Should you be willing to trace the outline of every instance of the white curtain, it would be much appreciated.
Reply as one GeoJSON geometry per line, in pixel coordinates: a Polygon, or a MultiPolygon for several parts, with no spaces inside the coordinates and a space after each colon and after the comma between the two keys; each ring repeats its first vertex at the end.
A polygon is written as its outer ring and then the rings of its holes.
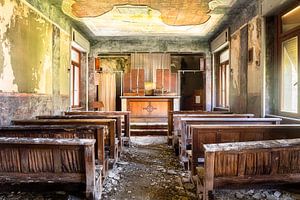
{"type": "Polygon", "coordinates": [[[135,53],[131,54],[131,68],[134,69],[141,68],[139,69],[144,69],[145,73],[145,81],[148,82],[152,82],[156,83],[156,73],[157,69],[170,69],[171,59],[171,55],[167,53],[135,53]]]}
{"type": "Polygon", "coordinates": [[[103,111],[115,111],[116,109],[116,77],[114,73],[101,73],[99,77],[99,101],[102,101],[104,105],[103,111]]]}

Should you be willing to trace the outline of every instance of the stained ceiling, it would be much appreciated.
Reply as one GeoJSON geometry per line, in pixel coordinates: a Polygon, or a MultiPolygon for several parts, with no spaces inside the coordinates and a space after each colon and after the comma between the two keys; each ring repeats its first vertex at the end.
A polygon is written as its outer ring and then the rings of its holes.
{"type": "Polygon", "coordinates": [[[63,0],[61,6],[64,13],[87,26],[94,36],[171,36],[194,36],[203,37],[210,33],[220,22],[230,9],[238,0],[100,0],[63,0]]]}

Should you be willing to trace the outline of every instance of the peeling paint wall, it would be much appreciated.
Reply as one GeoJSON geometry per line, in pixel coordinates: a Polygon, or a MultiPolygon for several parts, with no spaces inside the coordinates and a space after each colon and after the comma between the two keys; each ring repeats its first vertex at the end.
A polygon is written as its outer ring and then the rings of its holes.
{"type": "Polygon", "coordinates": [[[241,76],[240,67],[241,63],[240,56],[240,50],[239,52],[240,46],[240,31],[238,31],[231,35],[231,39],[230,54],[231,54],[230,59],[231,76],[230,89],[230,107],[232,111],[232,112],[239,113],[240,111],[240,102],[239,104],[240,99],[239,98],[241,94],[240,81],[240,74],[241,76]]]}
{"type": "Polygon", "coordinates": [[[59,113],[68,108],[69,90],[69,74],[68,70],[70,65],[70,37],[68,33],[70,32],[70,23],[54,8],[46,1],[38,0],[26,2],[25,0],[0,0],[0,125],[9,124],[11,119],[18,119],[31,118],[37,115],[59,113]],[[39,11],[43,12],[46,17],[42,16],[39,11]],[[49,21],[54,19],[56,23],[49,21]]]}
{"type": "Polygon", "coordinates": [[[254,17],[242,29],[236,31],[231,37],[231,43],[230,50],[231,54],[230,58],[231,74],[230,103],[231,111],[237,113],[252,113],[259,117],[261,116],[262,90],[262,77],[263,75],[261,69],[261,18],[257,17],[254,17]],[[250,50],[252,53],[251,59],[249,55],[250,50]]]}
{"type": "Polygon", "coordinates": [[[262,88],[263,80],[262,82],[263,73],[261,69],[261,36],[262,20],[258,15],[258,2],[254,2],[245,9],[241,10],[240,14],[231,19],[229,26],[231,32],[230,43],[230,66],[231,70],[230,85],[230,108],[233,113],[253,113],[257,117],[261,117],[262,105],[262,88]],[[249,52],[251,51],[253,52],[250,61],[249,52]]]}
{"type": "Polygon", "coordinates": [[[261,115],[262,105],[262,98],[263,72],[261,68],[261,37],[262,19],[259,17],[255,17],[249,22],[248,27],[248,51],[252,51],[252,57],[249,61],[249,57],[248,60],[248,66],[247,75],[248,75],[247,79],[248,83],[247,88],[248,95],[247,100],[247,112],[255,114],[256,116],[260,116],[261,115]]]}

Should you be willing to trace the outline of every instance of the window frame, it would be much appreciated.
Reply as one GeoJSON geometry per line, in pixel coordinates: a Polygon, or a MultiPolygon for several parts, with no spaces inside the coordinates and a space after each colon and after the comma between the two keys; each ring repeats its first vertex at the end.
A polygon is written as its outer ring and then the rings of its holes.
{"type": "Polygon", "coordinates": [[[283,32],[282,27],[282,16],[299,6],[299,4],[296,4],[280,13],[277,18],[278,18],[277,28],[278,32],[277,35],[278,35],[276,43],[277,43],[278,73],[278,78],[279,82],[278,89],[278,97],[277,114],[279,115],[296,118],[300,118],[300,66],[300,26],[298,26],[286,32],[283,32]],[[298,100],[297,98],[298,104],[297,113],[282,111],[282,101],[283,95],[282,86],[283,88],[282,73],[283,68],[282,65],[282,55],[283,57],[282,51],[282,47],[283,43],[295,37],[299,38],[298,39],[298,71],[298,100]]]}
{"type": "Polygon", "coordinates": [[[71,60],[71,66],[70,73],[72,73],[71,77],[70,75],[71,80],[71,84],[72,84],[70,88],[71,90],[71,107],[73,108],[77,108],[81,106],[80,102],[81,90],[81,86],[80,82],[81,78],[81,62],[80,64],[81,58],[81,52],[77,49],[73,47],[72,46],[71,52],[71,54],[73,50],[74,51],[79,54],[79,63],[75,61],[71,60]],[[78,96],[79,102],[78,100],[78,105],[75,105],[74,102],[75,97],[74,93],[75,79],[75,71],[73,66],[78,67],[78,78],[79,80],[78,85],[79,87],[78,96]]]}
{"type": "Polygon", "coordinates": [[[217,107],[225,108],[229,108],[230,106],[230,71],[229,60],[226,61],[221,63],[219,63],[216,72],[217,70],[217,93],[216,97],[217,103],[216,101],[217,107]],[[223,84],[223,75],[225,75],[225,86],[223,84]],[[223,97],[223,92],[222,88],[225,87],[225,91],[224,93],[225,97],[223,97]],[[229,70],[228,78],[226,75],[228,73],[225,71],[229,70]],[[226,105],[222,105],[223,101],[222,97],[223,98],[225,98],[224,100],[224,104],[226,105]],[[228,85],[229,83],[228,88],[226,87],[226,82],[228,85]],[[225,74],[221,74],[220,72],[224,72],[225,74]],[[226,88],[227,89],[229,90],[227,92],[226,88]],[[228,68],[227,70],[225,69],[228,68]],[[224,68],[224,71],[223,70],[224,68]]]}

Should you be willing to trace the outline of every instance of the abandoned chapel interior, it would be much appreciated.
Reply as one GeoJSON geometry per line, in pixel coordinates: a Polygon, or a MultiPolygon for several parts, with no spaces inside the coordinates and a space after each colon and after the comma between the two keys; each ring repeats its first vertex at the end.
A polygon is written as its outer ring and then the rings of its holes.
{"type": "Polygon", "coordinates": [[[300,200],[300,0],[0,0],[0,200],[81,200],[273,200],[300,200]]]}

